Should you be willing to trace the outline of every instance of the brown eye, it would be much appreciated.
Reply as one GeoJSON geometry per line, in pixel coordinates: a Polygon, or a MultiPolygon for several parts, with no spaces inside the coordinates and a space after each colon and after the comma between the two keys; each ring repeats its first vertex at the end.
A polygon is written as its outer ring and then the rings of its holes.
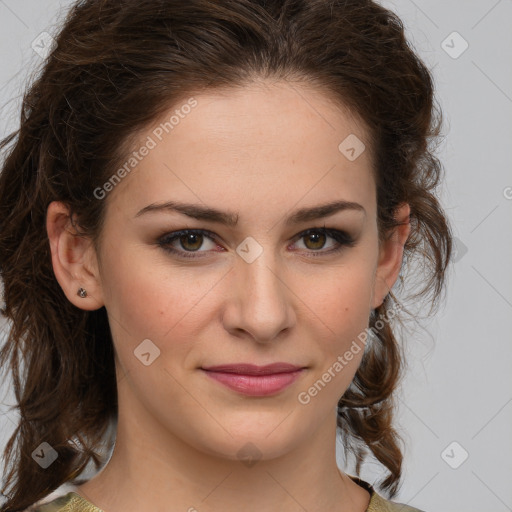
{"type": "MultiPolygon", "coordinates": [[[[215,243],[216,235],[208,231],[199,229],[195,230],[188,229],[169,233],[158,240],[158,245],[168,252],[180,258],[194,258],[207,257],[212,251],[219,252],[219,245],[215,243]],[[211,248],[207,247],[210,242],[211,248]]],[[[332,255],[346,248],[355,246],[356,242],[348,233],[335,229],[324,228],[313,228],[301,233],[294,238],[299,242],[305,245],[300,249],[308,254],[308,256],[316,257],[332,255]],[[329,245],[329,238],[331,241],[329,245]]]]}
{"type": "Polygon", "coordinates": [[[327,238],[325,233],[315,232],[304,236],[305,246],[309,249],[315,250],[322,249],[325,243],[327,238]]]}
{"type": "Polygon", "coordinates": [[[208,253],[208,249],[213,249],[218,248],[213,235],[209,232],[205,230],[184,230],[176,232],[170,233],[161,238],[158,243],[164,250],[175,255],[186,258],[196,258],[201,257],[208,253]],[[209,243],[211,246],[207,247],[209,243]]]}
{"type": "Polygon", "coordinates": [[[312,228],[298,235],[296,243],[301,242],[304,247],[298,247],[304,250],[309,256],[316,257],[331,255],[341,251],[346,248],[355,246],[356,242],[347,232],[323,227],[324,228],[312,228]]]}
{"type": "Polygon", "coordinates": [[[180,236],[179,241],[183,249],[191,251],[197,251],[202,246],[203,240],[203,235],[199,233],[189,233],[180,236]]]}

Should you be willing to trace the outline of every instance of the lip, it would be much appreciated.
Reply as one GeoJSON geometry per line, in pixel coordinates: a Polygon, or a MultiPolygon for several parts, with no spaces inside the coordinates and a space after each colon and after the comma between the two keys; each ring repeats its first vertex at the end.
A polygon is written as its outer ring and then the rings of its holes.
{"type": "Polygon", "coordinates": [[[201,368],[207,376],[235,391],[250,396],[266,396],[273,395],[281,391],[293,383],[302,373],[305,368],[287,363],[275,363],[263,366],[258,366],[250,364],[241,363],[239,364],[231,364],[206,367],[201,368]]]}
{"type": "Polygon", "coordinates": [[[247,375],[266,375],[282,373],[290,373],[299,370],[304,367],[282,362],[279,362],[261,366],[251,364],[243,363],[229,364],[205,367],[202,367],[203,370],[210,371],[228,373],[233,373],[247,375]]]}

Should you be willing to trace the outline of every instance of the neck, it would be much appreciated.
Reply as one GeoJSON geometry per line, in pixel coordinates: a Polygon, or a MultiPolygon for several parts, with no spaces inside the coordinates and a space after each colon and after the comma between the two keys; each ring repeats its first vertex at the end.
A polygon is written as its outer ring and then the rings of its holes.
{"type": "Polygon", "coordinates": [[[279,457],[265,460],[254,445],[245,445],[245,455],[233,460],[202,452],[166,432],[165,442],[154,442],[159,438],[138,429],[136,425],[119,422],[115,446],[111,459],[98,475],[78,488],[78,493],[99,508],[111,512],[134,512],[140,510],[157,510],[199,512],[239,512],[241,507],[248,512],[260,512],[264,510],[278,510],[282,512],[295,512],[300,509],[310,512],[366,512],[370,494],[337,469],[335,457],[335,428],[325,428],[305,446],[296,447],[279,457]]]}
{"type": "MultiPolygon", "coordinates": [[[[336,417],[333,413],[315,420],[317,427],[304,443],[291,446],[285,439],[279,440],[281,430],[278,425],[262,438],[253,442],[247,438],[235,440],[227,434],[224,447],[221,441],[215,444],[216,453],[212,451],[211,432],[201,432],[201,439],[196,434],[189,439],[187,430],[179,431],[179,427],[172,431],[138,401],[123,403],[124,395],[122,391],[119,395],[119,413],[116,442],[111,458],[100,473],[77,489],[78,493],[100,509],[110,512],[133,512],[141,510],[165,510],[171,512],[236,512],[260,512],[264,510],[278,510],[282,512],[295,512],[301,509],[310,512],[366,512],[370,496],[367,492],[339,470],[336,463],[336,417]]],[[[283,411],[283,423],[289,419],[283,411]]]]}

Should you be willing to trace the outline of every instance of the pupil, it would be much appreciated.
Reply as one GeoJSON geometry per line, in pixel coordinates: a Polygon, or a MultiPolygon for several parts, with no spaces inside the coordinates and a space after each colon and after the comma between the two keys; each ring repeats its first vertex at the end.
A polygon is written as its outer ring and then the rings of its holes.
{"type": "Polygon", "coordinates": [[[309,235],[309,239],[312,240],[314,248],[320,248],[324,245],[321,242],[318,246],[319,238],[320,237],[324,237],[325,235],[321,233],[314,233],[316,234],[311,234],[309,235]]]}
{"type": "MultiPolygon", "coordinates": [[[[182,247],[187,248],[187,244],[195,245],[194,244],[194,239],[198,239],[201,235],[195,234],[191,234],[183,235],[181,238],[182,247]]],[[[196,240],[196,247],[188,247],[189,249],[196,250],[200,247],[201,243],[196,240]]]]}

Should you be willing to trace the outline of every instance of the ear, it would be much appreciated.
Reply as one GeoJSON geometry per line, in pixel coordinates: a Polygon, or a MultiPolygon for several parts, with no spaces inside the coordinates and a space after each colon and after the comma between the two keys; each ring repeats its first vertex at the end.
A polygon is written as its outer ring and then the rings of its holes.
{"type": "Polygon", "coordinates": [[[374,287],[372,299],[372,309],[376,308],[382,304],[386,296],[390,291],[397,279],[399,274],[403,256],[403,249],[409,235],[411,227],[410,222],[410,205],[404,202],[396,211],[395,218],[401,225],[395,227],[389,237],[381,243],[379,251],[379,258],[375,274],[374,287]]]}
{"type": "Polygon", "coordinates": [[[68,300],[80,309],[87,310],[96,310],[104,305],[96,253],[91,240],[87,237],[78,235],[76,230],[72,225],[68,207],[62,202],[53,201],[47,208],[46,227],[51,249],[52,263],[55,275],[68,300]],[[87,291],[87,295],[84,299],[77,294],[79,288],[83,288],[87,291]]]}

